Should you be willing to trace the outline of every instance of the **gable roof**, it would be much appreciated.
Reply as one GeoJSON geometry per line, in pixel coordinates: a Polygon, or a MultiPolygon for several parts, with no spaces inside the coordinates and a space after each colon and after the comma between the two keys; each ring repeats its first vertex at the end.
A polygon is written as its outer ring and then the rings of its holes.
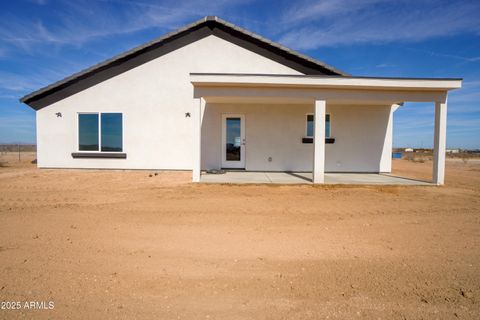
{"type": "Polygon", "coordinates": [[[20,101],[37,110],[49,105],[131,69],[198,40],[213,35],[233,43],[307,75],[330,75],[343,76],[347,74],[325,63],[302,54],[214,16],[208,16],[195,22],[114,57],[70,76],[22,97],[20,101]]]}

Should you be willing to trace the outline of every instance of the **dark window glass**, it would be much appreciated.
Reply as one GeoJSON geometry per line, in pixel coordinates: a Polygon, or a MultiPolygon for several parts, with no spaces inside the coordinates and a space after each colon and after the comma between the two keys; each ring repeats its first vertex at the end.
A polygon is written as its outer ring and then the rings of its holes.
{"type": "Polygon", "coordinates": [[[326,118],[324,119],[326,119],[325,128],[325,135],[326,137],[330,137],[330,115],[328,114],[326,114],[326,118]]]}
{"type": "Polygon", "coordinates": [[[226,161],[241,161],[241,118],[227,118],[226,123],[226,161]]]}
{"type": "Polygon", "coordinates": [[[101,113],[101,151],[105,151],[109,152],[114,151],[122,151],[122,113],[101,113]]]}
{"type": "Polygon", "coordinates": [[[98,130],[98,114],[79,114],[79,151],[99,151],[99,138],[98,140],[99,135],[98,130]]]}
{"type": "Polygon", "coordinates": [[[312,115],[307,115],[307,136],[309,137],[313,137],[314,127],[313,128],[314,122],[314,116],[312,115]]]}
{"type": "MultiPolygon", "coordinates": [[[[307,137],[313,137],[314,133],[314,115],[307,115],[307,137]]],[[[326,114],[325,119],[326,119],[325,128],[325,135],[326,137],[330,137],[330,115],[328,114],[326,114]]]]}

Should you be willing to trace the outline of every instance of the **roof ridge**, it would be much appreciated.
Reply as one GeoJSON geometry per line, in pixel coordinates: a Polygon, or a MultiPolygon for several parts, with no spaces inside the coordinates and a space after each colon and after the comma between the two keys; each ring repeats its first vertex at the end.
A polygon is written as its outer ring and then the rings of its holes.
{"type": "Polygon", "coordinates": [[[297,56],[301,58],[314,63],[341,75],[346,76],[351,75],[338,69],[320,60],[313,58],[281,44],[277,42],[273,41],[258,34],[250,31],[244,28],[238,26],[232,23],[222,19],[216,16],[206,16],[205,19],[211,18],[215,20],[205,20],[208,21],[215,21],[225,25],[243,33],[251,36],[261,41],[276,47],[284,51],[297,56]]]}

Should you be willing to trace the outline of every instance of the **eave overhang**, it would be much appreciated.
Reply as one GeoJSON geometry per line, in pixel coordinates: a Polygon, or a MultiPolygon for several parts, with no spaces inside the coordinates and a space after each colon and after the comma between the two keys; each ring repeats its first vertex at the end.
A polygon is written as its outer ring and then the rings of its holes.
{"type": "Polygon", "coordinates": [[[443,101],[447,99],[448,91],[460,88],[462,83],[462,79],[456,78],[396,78],[374,77],[349,77],[297,75],[263,74],[244,74],[192,73],[189,78],[194,88],[194,98],[204,98],[207,102],[218,103],[234,102],[241,103],[309,103],[315,100],[326,100],[330,103],[337,104],[389,105],[398,104],[409,101],[414,102],[422,102],[443,101]]]}
{"type": "Polygon", "coordinates": [[[191,83],[195,86],[239,87],[258,87],[297,88],[306,88],[304,89],[319,88],[357,89],[392,90],[409,90],[420,91],[425,90],[430,91],[432,90],[445,91],[461,88],[462,78],[404,78],[382,77],[362,77],[338,76],[287,75],[273,74],[238,74],[216,73],[191,73],[190,76],[191,83]]]}

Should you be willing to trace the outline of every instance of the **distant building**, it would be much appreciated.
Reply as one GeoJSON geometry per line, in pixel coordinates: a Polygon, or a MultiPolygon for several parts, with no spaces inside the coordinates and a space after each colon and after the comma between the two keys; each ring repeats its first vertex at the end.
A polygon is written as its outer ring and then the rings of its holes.
{"type": "Polygon", "coordinates": [[[460,153],[460,149],[446,149],[446,153],[448,153],[455,154],[460,153]]]}
{"type": "Polygon", "coordinates": [[[415,150],[412,148],[407,148],[403,151],[408,152],[412,152],[415,150]]]}

